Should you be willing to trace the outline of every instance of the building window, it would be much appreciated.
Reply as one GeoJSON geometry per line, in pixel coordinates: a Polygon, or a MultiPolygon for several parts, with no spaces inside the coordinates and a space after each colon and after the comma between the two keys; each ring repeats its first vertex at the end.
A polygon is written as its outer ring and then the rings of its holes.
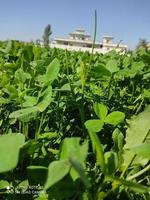
{"type": "Polygon", "coordinates": [[[87,47],[90,48],[93,46],[91,44],[87,44],[87,47]]]}
{"type": "Polygon", "coordinates": [[[68,42],[64,42],[64,45],[68,45],[68,42]]]}

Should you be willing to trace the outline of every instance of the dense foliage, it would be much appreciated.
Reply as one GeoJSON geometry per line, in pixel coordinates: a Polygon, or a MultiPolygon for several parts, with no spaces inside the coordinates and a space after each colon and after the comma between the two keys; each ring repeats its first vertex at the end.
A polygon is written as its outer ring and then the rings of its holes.
{"type": "Polygon", "coordinates": [[[150,195],[150,178],[149,174],[150,166],[150,105],[150,52],[142,48],[137,51],[130,54],[120,55],[113,51],[104,55],[98,54],[93,55],[88,53],[72,52],[56,49],[43,48],[29,44],[24,44],[14,41],[0,43],[0,155],[0,199],[8,200],[12,199],[59,200],[120,200],[124,199],[128,200],[148,200],[150,195]]]}

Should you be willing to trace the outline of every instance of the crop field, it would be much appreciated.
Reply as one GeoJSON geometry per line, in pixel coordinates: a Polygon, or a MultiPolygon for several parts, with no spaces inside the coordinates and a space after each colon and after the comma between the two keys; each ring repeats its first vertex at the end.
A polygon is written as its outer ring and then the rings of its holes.
{"type": "Polygon", "coordinates": [[[114,51],[104,54],[93,54],[78,52],[70,52],[65,50],[46,48],[42,48],[33,44],[26,44],[16,41],[0,42],[0,200],[18,200],[22,199],[41,200],[150,200],[150,164],[150,51],[142,48],[131,53],[120,55],[114,51]]]}

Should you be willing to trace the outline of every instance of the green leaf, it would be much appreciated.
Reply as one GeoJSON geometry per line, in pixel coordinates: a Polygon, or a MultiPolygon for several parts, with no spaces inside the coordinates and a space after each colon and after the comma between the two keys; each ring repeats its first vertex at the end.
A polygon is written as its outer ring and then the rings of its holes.
{"type": "Polygon", "coordinates": [[[105,159],[106,173],[110,175],[111,175],[116,172],[116,171],[118,167],[118,158],[116,153],[111,151],[110,152],[106,152],[105,155],[104,153],[105,159]]]}
{"type": "Polygon", "coordinates": [[[120,179],[113,177],[107,177],[109,181],[110,180],[113,181],[114,186],[115,185],[127,187],[128,189],[137,193],[143,193],[141,194],[146,193],[150,192],[149,191],[149,188],[137,183],[132,182],[134,181],[129,181],[121,179],[120,179]]]}
{"type": "Polygon", "coordinates": [[[32,78],[30,74],[23,71],[22,68],[19,68],[15,73],[15,79],[19,82],[24,83],[27,79],[31,79],[32,78]]]}
{"type": "Polygon", "coordinates": [[[88,130],[88,131],[92,145],[93,150],[96,154],[96,161],[97,165],[99,165],[104,173],[105,173],[105,163],[104,154],[103,147],[98,137],[95,132],[92,132],[88,130]]]}
{"type": "Polygon", "coordinates": [[[114,151],[119,152],[123,150],[124,142],[124,137],[121,131],[117,128],[113,131],[112,138],[114,143],[113,150],[116,150],[114,151]]]}
{"type": "Polygon", "coordinates": [[[42,98],[42,100],[36,105],[38,106],[36,106],[39,111],[42,112],[48,107],[52,100],[52,88],[53,87],[49,86],[40,94],[40,98],[42,98]]]}
{"type": "Polygon", "coordinates": [[[2,189],[6,189],[7,186],[9,186],[9,182],[5,180],[1,180],[0,183],[0,191],[2,189]]]}
{"type": "Polygon", "coordinates": [[[10,40],[7,42],[6,50],[5,48],[6,53],[10,53],[10,52],[13,48],[13,46],[14,42],[10,40]]]}
{"type": "Polygon", "coordinates": [[[46,71],[45,80],[45,84],[50,83],[51,83],[57,78],[60,68],[60,64],[59,60],[55,58],[50,64],[47,69],[46,71]]]}
{"type": "Polygon", "coordinates": [[[38,141],[33,140],[29,139],[31,140],[26,141],[22,147],[23,152],[24,152],[29,155],[33,155],[35,152],[39,152],[40,148],[41,150],[42,143],[36,142],[38,141]]]}
{"type": "Polygon", "coordinates": [[[103,76],[111,76],[111,74],[109,70],[107,69],[102,65],[96,65],[98,66],[94,66],[91,71],[91,76],[96,79],[99,78],[101,78],[103,76]]]}
{"type": "Polygon", "coordinates": [[[60,157],[61,160],[66,159],[70,158],[68,157],[73,157],[77,159],[82,163],[86,158],[88,150],[88,142],[86,139],[81,145],[80,142],[81,138],[77,137],[72,137],[74,138],[65,138],[62,143],[60,157]]]}
{"type": "Polygon", "coordinates": [[[25,101],[23,104],[23,107],[30,107],[35,106],[37,102],[37,98],[35,97],[30,96],[26,96],[24,97],[25,101]]]}
{"type": "Polygon", "coordinates": [[[10,101],[10,100],[6,98],[0,97],[0,105],[4,104],[8,104],[10,101]]]}
{"type": "Polygon", "coordinates": [[[117,65],[117,61],[115,60],[109,60],[106,65],[106,69],[110,71],[112,73],[119,71],[119,69],[117,65]]]}
{"type": "Polygon", "coordinates": [[[27,116],[32,114],[33,113],[37,112],[38,110],[36,106],[32,107],[22,109],[12,112],[9,116],[9,118],[19,118],[27,116]]]}
{"type": "MultiPolygon", "coordinates": [[[[87,156],[88,148],[88,142],[86,139],[81,145],[80,142],[81,138],[75,137],[71,138],[65,138],[63,141],[61,148],[60,159],[64,160],[65,159],[69,159],[67,158],[72,157],[76,159],[82,164],[84,165],[84,163],[83,163],[85,160],[87,156]]],[[[75,168],[71,168],[70,174],[74,181],[78,178],[79,178],[79,174],[73,169],[75,168]]]]}
{"type": "Polygon", "coordinates": [[[24,192],[28,189],[29,183],[28,179],[21,181],[18,186],[18,188],[21,188],[24,192]]]}
{"type": "Polygon", "coordinates": [[[47,132],[40,134],[38,138],[38,140],[43,139],[49,140],[53,138],[55,138],[59,135],[55,132],[47,132]]]}
{"type": "Polygon", "coordinates": [[[142,95],[144,98],[150,99],[150,91],[145,89],[144,88],[142,95]]]}
{"type": "Polygon", "coordinates": [[[88,66],[85,62],[81,61],[80,63],[80,67],[78,68],[77,69],[77,73],[79,74],[81,82],[82,88],[83,89],[86,83],[88,72],[88,66]]]}
{"type": "Polygon", "coordinates": [[[44,187],[45,190],[49,189],[49,188],[62,179],[69,173],[70,169],[70,164],[68,160],[62,160],[58,161],[55,161],[51,163],[50,164],[48,168],[48,175],[47,180],[44,187]]]}
{"type": "MultiPolygon", "coordinates": [[[[132,164],[139,164],[143,165],[143,161],[142,159],[136,160],[135,153],[131,151],[130,151],[126,149],[131,149],[136,146],[140,145],[145,142],[148,143],[149,143],[149,139],[148,139],[150,136],[149,129],[150,131],[150,106],[147,106],[145,110],[143,112],[136,116],[133,116],[129,121],[128,119],[129,127],[126,132],[126,136],[125,140],[126,144],[124,146],[124,153],[123,155],[124,161],[123,163],[124,171],[132,164]]],[[[145,165],[145,162],[144,163],[145,165]]]]}
{"type": "Polygon", "coordinates": [[[138,62],[136,62],[134,61],[131,66],[131,70],[135,72],[136,73],[141,72],[145,66],[145,65],[142,61],[138,62]]]}
{"type": "Polygon", "coordinates": [[[49,196],[48,198],[49,195],[45,193],[44,194],[42,190],[42,193],[39,193],[38,197],[35,197],[34,200],[49,200],[49,196]]]}
{"type": "Polygon", "coordinates": [[[5,92],[9,95],[9,99],[10,99],[18,98],[18,92],[14,85],[7,84],[3,90],[5,91],[3,92],[5,92]]]}
{"type": "Polygon", "coordinates": [[[43,185],[45,184],[47,177],[48,172],[48,168],[43,166],[28,166],[27,169],[28,181],[29,179],[30,184],[35,185],[39,185],[37,184],[43,185]],[[40,177],[39,175],[40,173],[40,177]]]}
{"type": "Polygon", "coordinates": [[[67,83],[65,84],[61,87],[60,91],[71,91],[70,85],[71,84],[67,83]]]}
{"type": "MultiPolygon", "coordinates": [[[[30,107],[22,109],[15,111],[12,113],[11,113],[9,117],[11,118],[15,118],[30,117],[28,118],[32,117],[33,114],[39,111],[42,112],[48,107],[51,102],[52,98],[51,99],[52,93],[52,88],[53,87],[49,86],[41,93],[40,94],[39,98],[41,98],[41,99],[38,104],[32,107],[30,107]]],[[[30,98],[30,96],[26,105],[25,103],[25,105],[31,106],[31,104],[35,104],[35,102],[36,100],[31,97],[32,101],[33,102],[29,102],[30,98]]]]}
{"type": "Polygon", "coordinates": [[[132,151],[138,155],[139,156],[141,156],[145,158],[150,159],[150,144],[143,144],[136,146],[130,149],[132,151]]]}
{"type": "Polygon", "coordinates": [[[124,121],[125,115],[123,112],[117,111],[115,111],[113,112],[108,115],[107,116],[104,120],[104,122],[115,126],[116,125],[124,121]]]}
{"type": "Polygon", "coordinates": [[[77,161],[79,160],[74,159],[76,158],[70,157],[69,160],[72,166],[79,175],[80,179],[81,179],[86,187],[89,188],[91,185],[86,175],[85,174],[84,170],[81,164],[79,164],[81,163],[77,161]]]}
{"type": "MultiPolygon", "coordinates": [[[[47,200],[69,200],[69,199],[71,200],[74,195],[76,192],[79,185],[77,182],[77,184],[73,182],[72,178],[68,174],[65,178],[61,180],[50,188],[47,193],[49,194],[49,199],[47,200]]],[[[43,200],[42,198],[41,200],[43,200]]]]}
{"type": "Polygon", "coordinates": [[[31,62],[32,61],[34,56],[33,51],[33,46],[29,45],[25,46],[23,46],[22,49],[22,55],[25,61],[27,62],[31,62]]]}
{"type": "Polygon", "coordinates": [[[25,139],[24,135],[17,133],[19,134],[9,134],[0,136],[0,173],[6,172],[11,170],[15,168],[17,165],[19,158],[19,154],[20,148],[23,144],[25,140],[25,139]]]}
{"type": "Polygon", "coordinates": [[[74,182],[78,179],[80,178],[80,177],[79,173],[75,170],[76,169],[72,167],[70,171],[70,175],[71,177],[74,182]]]}
{"type": "Polygon", "coordinates": [[[32,106],[36,105],[37,101],[37,98],[32,96],[26,96],[24,97],[25,101],[23,104],[23,107],[34,107],[32,106]]]}
{"type": "Polygon", "coordinates": [[[90,119],[92,120],[87,120],[85,123],[86,128],[90,131],[93,132],[99,132],[102,128],[104,124],[105,123],[101,120],[96,119],[98,120],[95,119],[90,119]]]}
{"type": "Polygon", "coordinates": [[[94,109],[94,110],[96,114],[99,118],[103,120],[107,115],[108,111],[107,106],[103,105],[105,104],[94,103],[94,107],[93,105],[94,109]]]}

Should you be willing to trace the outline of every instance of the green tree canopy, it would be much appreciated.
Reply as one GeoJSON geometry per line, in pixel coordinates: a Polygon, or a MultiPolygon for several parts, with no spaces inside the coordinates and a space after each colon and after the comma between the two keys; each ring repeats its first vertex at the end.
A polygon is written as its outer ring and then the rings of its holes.
{"type": "Polygon", "coordinates": [[[51,26],[49,23],[45,28],[44,31],[43,38],[44,46],[48,46],[49,44],[49,38],[52,33],[51,26]]]}
{"type": "Polygon", "coordinates": [[[136,48],[136,49],[143,48],[148,49],[148,42],[145,38],[141,38],[140,40],[139,38],[139,42],[136,48]]]}

